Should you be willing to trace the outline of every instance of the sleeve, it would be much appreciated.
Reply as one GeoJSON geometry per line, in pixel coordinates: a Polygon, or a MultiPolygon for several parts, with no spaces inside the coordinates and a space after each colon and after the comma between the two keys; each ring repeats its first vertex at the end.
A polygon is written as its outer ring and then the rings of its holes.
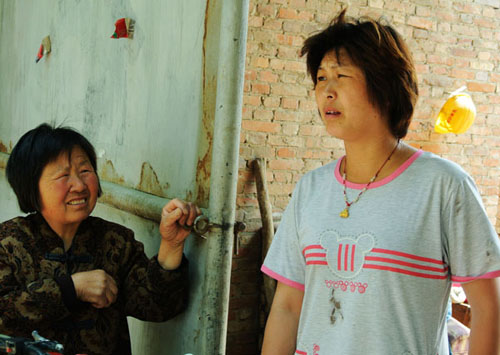
{"type": "Polygon", "coordinates": [[[261,269],[262,272],[282,283],[304,291],[305,279],[305,259],[301,252],[297,222],[297,208],[298,190],[301,182],[299,182],[283,215],[279,226],[268,251],[261,269]]]}
{"type": "Polygon", "coordinates": [[[31,337],[31,330],[44,328],[54,321],[63,319],[71,313],[64,303],[60,287],[54,278],[43,278],[27,283],[23,283],[24,273],[35,272],[31,270],[24,270],[30,263],[26,260],[30,256],[19,253],[20,248],[16,248],[13,244],[3,239],[0,245],[0,333],[15,336],[31,337]]]}
{"type": "Polygon", "coordinates": [[[488,218],[479,193],[471,177],[467,176],[452,194],[445,210],[444,221],[445,219],[447,261],[450,268],[452,282],[466,282],[482,278],[495,278],[500,276],[500,240],[488,218]]]}
{"type": "Polygon", "coordinates": [[[188,261],[184,255],[180,265],[177,269],[168,271],[163,269],[158,263],[156,255],[149,260],[145,254],[143,244],[133,238],[133,232],[129,231],[131,234],[127,247],[130,256],[128,259],[121,277],[123,284],[121,293],[125,295],[125,312],[127,316],[132,316],[141,320],[158,322],[167,320],[182,312],[187,306],[189,286],[188,273],[188,261]]]}

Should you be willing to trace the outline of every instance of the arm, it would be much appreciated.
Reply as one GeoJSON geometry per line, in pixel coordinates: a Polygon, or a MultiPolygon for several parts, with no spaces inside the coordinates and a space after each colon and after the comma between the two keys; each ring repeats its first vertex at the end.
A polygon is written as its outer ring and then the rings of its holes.
{"type": "Polygon", "coordinates": [[[185,309],[188,297],[188,261],[183,256],[183,251],[185,240],[190,233],[190,228],[193,224],[196,216],[200,214],[200,209],[192,203],[188,203],[175,199],[166,204],[162,211],[162,217],[159,228],[162,238],[157,257],[148,260],[144,253],[142,244],[130,238],[131,242],[127,249],[131,254],[126,266],[127,274],[120,278],[125,281],[120,292],[126,297],[125,308],[125,314],[144,320],[153,321],[164,321],[173,317],[185,309]]]}
{"type": "Polygon", "coordinates": [[[270,354],[277,355],[294,354],[296,347],[296,340],[299,320],[301,311],[304,292],[280,282],[278,283],[270,313],[267,322],[265,331],[262,351],[262,355],[266,355],[270,354]]]}
{"type": "Polygon", "coordinates": [[[469,351],[469,355],[474,355],[478,354],[485,355],[500,355],[500,278],[494,279],[479,279],[462,285],[467,296],[471,308],[472,316],[471,333],[469,351]]]}

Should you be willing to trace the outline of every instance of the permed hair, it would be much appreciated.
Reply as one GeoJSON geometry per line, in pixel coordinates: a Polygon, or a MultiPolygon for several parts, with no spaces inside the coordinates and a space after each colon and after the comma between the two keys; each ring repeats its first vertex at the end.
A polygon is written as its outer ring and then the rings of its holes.
{"type": "Polygon", "coordinates": [[[307,69],[316,87],[318,69],[325,54],[335,51],[338,60],[340,60],[340,51],[344,50],[354,64],[362,70],[365,76],[369,99],[387,118],[390,131],[398,139],[406,137],[418,96],[417,78],[411,54],[403,40],[396,30],[391,26],[369,18],[354,19],[346,17],[346,9],[343,9],[326,29],[306,39],[301,51],[301,56],[306,55],[307,69]]]}
{"type": "MultiPolygon", "coordinates": [[[[23,135],[13,149],[8,160],[6,168],[6,173],[8,181],[15,193],[17,197],[20,209],[26,213],[41,211],[39,187],[39,181],[42,173],[46,165],[55,160],[63,153],[70,155],[72,150],[75,146],[79,146],[86,154],[97,176],[96,154],[93,146],[85,137],[73,129],[66,127],[61,127],[55,128],[45,123],[29,131],[23,135]]],[[[99,185],[98,196],[101,196],[102,192],[98,176],[97,175],[99,185]]]]}

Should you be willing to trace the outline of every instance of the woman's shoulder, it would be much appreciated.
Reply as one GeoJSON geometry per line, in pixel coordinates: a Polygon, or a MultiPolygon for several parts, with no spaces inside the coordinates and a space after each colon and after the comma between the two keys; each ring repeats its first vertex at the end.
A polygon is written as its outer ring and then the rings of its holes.
{"type": "Polygon", "coordinates": [[[305,181],[315,181],[319,179],[329,179],[334,175],[331,175],[335,173],[335,170],[338,160],[336,160],[327,163],[321,166],[309,171],[303,175],[300,181],[304,180],[305,181]]]}
{"type": "Polygon", "coordinates": [[[17,245],[17,246],[24,245],[33,241],[36,228],[36,224],[32,214],[27,216],[21,216],[13,218],[2,223],[0,223],[0,245],[4,248],[11,248],[17,245]]]}
{"type": "Polygon", "coordinates": [[[422,152],[421,156],[415,161],[415,168],[419,169],[423,174],[436,177],[448,178],[451,179],[461,181],[470,177],[468,173],[457,163],[453,161],[443,158],[433,153],[429,152],[422,152]]]}

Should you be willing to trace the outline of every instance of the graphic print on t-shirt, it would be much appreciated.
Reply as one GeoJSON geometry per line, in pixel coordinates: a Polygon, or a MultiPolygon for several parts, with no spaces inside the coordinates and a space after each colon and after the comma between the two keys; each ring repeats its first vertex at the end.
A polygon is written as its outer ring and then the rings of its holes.
{"type": "Polygon", "coordinates": [[[349,279],[353,278],[361,272],[365,259],[366,254],[370,252],[374,246],[375,242],[374,237],[367,233],[362,234],[355,239],[348,237],[341,237],[336,231],[328,230],[321,234],[320,239],[320,244],[322,248],[326,250],[326,259],[328,267],[333,274],[341,278],[349,279]]]}

